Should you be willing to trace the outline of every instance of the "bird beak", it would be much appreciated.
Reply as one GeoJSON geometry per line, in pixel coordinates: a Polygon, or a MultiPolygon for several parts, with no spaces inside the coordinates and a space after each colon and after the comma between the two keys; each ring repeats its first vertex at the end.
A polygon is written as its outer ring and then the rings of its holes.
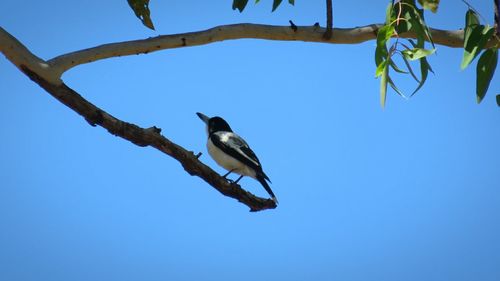
{"type": "Polygon", "coordinates": [[[196,113],[201,120],[208,125],[208,122],[210,118],[207,116],[201,113],[198,112],[196,113]]]}

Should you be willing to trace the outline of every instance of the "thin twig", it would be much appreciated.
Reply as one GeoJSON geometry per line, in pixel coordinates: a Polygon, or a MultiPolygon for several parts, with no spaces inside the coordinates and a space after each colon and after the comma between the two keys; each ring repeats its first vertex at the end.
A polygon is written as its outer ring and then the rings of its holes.
{"type": "Polygon", "coordinates": [[[323,36],[324,39],[326,40],[330,40],[332,36],[333,23],[332,0],[326,0],[326,16],[327,18],[326,31],[323,36]]]}
{"type": "Polygon", "coordinates": [[[496,35],[498,39],[500,36],[500,0],[494,0],[494,18],[495,24],[494,24],[496,28],[496,35]]]}

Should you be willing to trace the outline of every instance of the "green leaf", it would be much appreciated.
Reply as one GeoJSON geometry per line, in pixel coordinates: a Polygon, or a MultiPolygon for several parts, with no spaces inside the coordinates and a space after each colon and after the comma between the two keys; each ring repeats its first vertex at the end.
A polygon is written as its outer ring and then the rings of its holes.
{"type": "Polygon", "coordinates": [[[420,81],[420,79],[418,79],[413,70],[408,60],[402,55],[402,57],[411,75],[414,79],[415,80],[419,83],[420,81]]]}
{"type": "Polygon", "coordinates": [[[391,78],[390,77],[389,75],[387,80],[388,82],[388,83],[391,87],[394,91],[395,90],[398,95],[406,99],[407,98],[396,86],[393,82],[391,78]]]}
{"type": "MultiPolygon", "coordinates": [[[[233,0],[232,10],[238,9],[240,13],[244,10],[248,2],[248,0],[233,0]]],[[[256,0],[256,4],[258,1],[259,0],[256,0]]]]}
{"type": "Polygon", "coordinates": [[[466,46],[465,42],[469,41],[473,28],[479,25],[479,20],[477,15],[473,10],[469,9],[466,13],[465,23],[464,34],[464,47],[466,46]]]}
{"type": "Polygon", "coordinates": [[[295,3],[295,1],[293,0],[288,0],[289,4],[294,5],[295,3]]]}
{"type": "Polygon", "coordinates": [[[406,71],[405,71],[399,68],[392,59],[389,62],[389,64],[396,72],[404,74],[408,74],[410,72],[406,71]]]}
{"type": "Polygon", "coordinates": [[[493,34],[495,30],[493,27],[486,26],[482,25],[474,25],[471,29],[467,28],[466,31],[469,30],[471,31],[465,36],[464,45],[464,52],[461,64],[461,68],[462,70],[466,68],[479,54],[484,48],[486,44],[493,34]]]}
{"type": "Polygon", "coordinates": [[[496,98],[497,105],[500,107],[500,95],[497,95],[496,98]]]}
{"type": "Polygon", "coordinates": [[[382,61],[387,59],[389,54],[386,45],[387,41],[391,38],[394,33],[394,27],[391,25],[384,25],[383,27],[378,30],[377,37],[377,45],[375,53],[375,58],[376,66],[378,67],[382,61]]]}
{"type": "Polygon", "coordinates": [[[477,15],[473,10],[469,9],[466,13],[464,33],[464,53],[462,58],[461,67],[462,70],[466,68],[479,54],[493,34],[494,32],[494,28],[484,26],[479,24],[479,19],[477,15]]]}
{"type": "Polygon", "coordinates": [[[423,8],[427,10],[431,10],[434,13],[436,13],[439,5],[440,0],[418,0],[419,3],[423,8]]]}
{"type": "Polygon", "coordinates": [[[394,7],[392,3],[389,3],[388,7],[386,9],[386,15],[385,24],[387,25],[391,24],[392,20],[393,9],[394,7]]]}
{"type": "Polygon", "coordinates": [[[387,65],[388,60],[383,60],[377,67],[375,75],[376,78],[382,75],[387,65]]]}
{"type": "Polygon", "coordinates": [[[148,6],[149,4],[149,0],[128,0],[128,4],[132,9],[137,17],[142,21],[143,25],[153,30],[155,29],[151,19],[150,16],[150,11],[148,6]]]}
{"type": "Polygon", "coordinates": [[[473,10],[469,9],[466,13],[466,17],[465,22],[466,20],[465,29],[465,38],[467,41],[468,34],[469,36],[472,29],[472,28],[478,25],[479,25],[479,19],[477,15],[473,10]]]}
{"type": "Polygon", "coordinates": [[[405,20],[399,20],[399,23],[396,29],[400,34],[406,32],[411,31],[415,32],[417,39],[417,43],[418,47],[423,48],[425,43],[425,39],[427,38],[434,48],[434,43],[430,31],[425,22],[423,14],[423,10],[419,9],[415,7],[414,1],[402,1],[401,4],[395,4],[396,9],[393,13],[394,21],[399,14],[405,20]]]}
{"type": "Polygon", "coordinates": [[[403,50],[402,53],[404,57],[410,60],[417,60],[432,54],[435,52],[435,49],[431,49],[431,50],[419,48],[415,48],[413,49],[407,50],[403,50]]]}
{"type": "Polygon", "coordinates": [[[281,4],[282,0],[273,0],[273,4],[272,11],[273,13],[280,4],[281,4]]]}
{"type": "MultiPolygon", "coordinates": [[[[493,48],[485,51],[481,56],[478,61],[477,66],[477,70],[476,91],[477,103],[480,103],[484,97],[488,89],[494,74],[498,60],[498,48],[493,48]]],[[[498,96],[497,99],[498,102],[498,96]]]]}
{"type": "Polygon", "coordinates": [[[411,28],[411,24],[409,20],[411,17],[409,9],[408,4],[398,3],[396,3],[392,11],[391,17],[388,22],[394,22],[395,20],[395,28],[398,34],[401,34],[410,30],[411,28]]]}
{"type": "Polygon", "coordinates": [[[435,50],[435,45],[432,38],[431,33],[429,28],[425,22],[423,11],[422,9],[418,9],[417,11],[418,13],[418,20],[420,24],[424,30],[424,32],[432,46],[435,50]]]}
{"type": "Polygon", "coordinates": [[[420,59],[421,77],[421,78],[417,87],[410,96],[411,97],[419,91],[424,84],[427,78],[428,74],[429,71],[433,73],[433,71],[430,65],[425,57],[423,57],[420,59]]]}
{"type": "Polygon", "coordinates": [[[384,66],[381,76],[380,85],[380,103],[382,108],[386,107],[385,106],[387,89],[388,79],[388,71],[387,64],[385,68],[384,66]]]}

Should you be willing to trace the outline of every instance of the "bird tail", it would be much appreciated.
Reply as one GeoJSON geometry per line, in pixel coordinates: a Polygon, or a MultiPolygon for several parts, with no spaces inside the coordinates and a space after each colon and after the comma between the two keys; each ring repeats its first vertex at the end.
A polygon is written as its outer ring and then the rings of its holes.
{"type": "Polygon", "coordinates": [[[272,200],[276,202],[277,205],[278,201],[276,197],[270,187],[266,180],[267,179],[268,179],[266,175],[264,174],[259,174],[258,176],[257,174],[257,179],[265,189],[271,197],[272,200]]]}

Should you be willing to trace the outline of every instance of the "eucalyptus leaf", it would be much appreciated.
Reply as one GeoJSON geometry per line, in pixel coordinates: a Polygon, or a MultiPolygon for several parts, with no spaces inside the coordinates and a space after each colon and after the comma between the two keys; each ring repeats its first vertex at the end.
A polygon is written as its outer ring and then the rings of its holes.
{"type": "Polygon", "coordinates": [[[386,9],[386,15],[385,24],[387,25],[391,24],[393,15],[394,7],[392,3],[389,3],[389,4],[386,9]]]}
{"type": "Polygon", "coordinates": [[[391,78],[389,77],[391,76],[388,76],[387,81],[389,85],[390,85],[393,90],[395,90],[398,95],[406,99],[407,98],[396,86],[393,82],[391,78]]]}
{"type": "Polygon", "coordinates": [[[282,0],[273,0],[273,4],[272,11],[273,13],[281,3],[282,1],[282,0]]]}
{"type": "Polygon", "coordinates": [[[418,78],[415,74],[411,66],[411,65],[407,59],[402,54],[402,57],[411,75],[414,79],[416,82],[420,83],[420,79],[418,79],[418,78]]]}
{"type": "Polygon", "coordinates": [[[422,57],[420,60],[421,78],[418,86],[417,87],[410,96],[411,97],[414,95],[421,89],[425,82],[427,78],[428,74],[429,71],[433,72],[433,71],[430,65],[427,61],[425,57],[422,57]]]}
{"type": "Polygon", "coordinates": [[[419,3],[424,9],[429,10],[434,13],[436,13],[439,5],[440,0],[418,0],[419,3]]]}
{"type": "Polygon", "coordinates": [[[472,28],[478,25],[479,25],[479,19],[477,15],[473,10],[469,9],[466,13],[466,17],[465,22],[466,20],[465,29],[465,40],[467,40],[468,34],[469,36],[472,29],[472,28]]]}
{"type": "MultiPolygon", "coordinates": [[[[232,10],[238,9],[240,13],[244,10],[248,2],[248,0],[233,0],[232,10]]],[[[259,0],[256,0],[256,2],[257,4],[259,0]]]]}
{"type": "Polygon", "coordinates": [[[395,62],[391,59],[389,62],[389,64],[393,70],[394,70],[399,73],[403,74],[407,74],[410,72],[406,71],[405,71],[398,67],[395,62]]]}
{"type": "Polygon", "coordinates": [[[481,25],[475,25],[470,28],[467,28],[466,31],[469,30],[469,31],[465,37],[464,44],[464,53],[462,58],[461,67],[462,70],[466,68],[479,54],[484,48],[489,39],[491,38],[495,31],[493,27],[481,25]]]}
{"type": "Polygon", "coordinates": [[[378,77],[382,75],[387,65],[388,60],[383,60],[377,67],[375,75],[375,77],[378,77]]]}
{"type": "Polygon", "coordinates": [[[423,10],[416,8],[414,2],[403,1],[401,5],[396,3],[396,8],[393,14],[394,20],[399,13],[404,19],[404,21],[400,21],[398,27],[396,28],[399,33],[410,31],[415,32],[417,39],[417,43],[418,47],[423,48],[426,39],[432,44],[433,48],[435,47],[432,38],[430,31],[424,20],[423,10]],[[401,7],[401,11],[399,11],[399,7],[401,7]]]}
{"type": "Polygon", "coordinates": [[[417,60],[432,54],[435,52],[435,49],[431,49],[431,50],[419,48],[415,48],[413,49],[407,50],[403,50],[402,53],[404,57],[410,60],[417,60]]]}
{"type": "Polygon", "coordinates": [[[496,48],[485,50],[478,60],[476,72],[477,73],[476,88],[476,94],[477,102],[480,103],[486,94],[495,71],[497,65],[498,59],[498,49],[496,48]]]}
{"type": "Polygon", "coordinates": [[[400,34],[410,31],[412,27],[412,25],[410,21],[413,17],[410,10],[412,9],[411,5],[410,4],[396,3],[393,9],[391,21],[396,23],[395,24],[395,28],[399,35],[400,34]]]}
{"type": "Polygon", "coordinates": [[[149,4],[149,0],[128,0],[128,3],[134,12],[137,18],[139,18],[143,24],[145,26],[153,30],[155,29],[152,21],[150,17],[150,11],[148,6],[149,4]]]}
{"type": "Polygon", "coordinates": [[[387,88],[388,80],[387,82],[388,76],[388,71],[387,64],[385,68],[384,66],[381,76],[380,85],[380,103],[382,108],[386,107],[385,106],[386,100],[387,88]]]}
{"type": "Polygon", "coordinates": [[[383,60],[387,60],[387,59],[389,55],[386,44],[389,39],[391,38],[394,33],[394,27],[391,25],[384,25],[383,27],[378,30],[377,37],[377,45],[375,53],[375,58],[376,66],[378,67],[383,60]]]}

